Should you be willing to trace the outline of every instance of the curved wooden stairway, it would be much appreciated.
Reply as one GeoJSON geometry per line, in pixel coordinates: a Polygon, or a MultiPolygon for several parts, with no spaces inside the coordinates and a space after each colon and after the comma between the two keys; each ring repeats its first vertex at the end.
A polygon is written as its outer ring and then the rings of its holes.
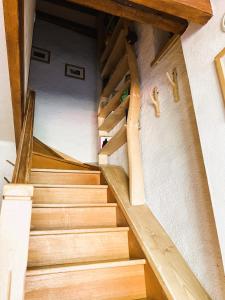
{"type": "Polygon", "coordinates": [[[136,254],[132,257],[133,249],[135,242],[128,226],[117,205],[109,194],[108,187],[104,182],[100,171],[32,169],[30,179],[30,183],[34,184],[34,191],[28,259],[28,267],[26,275],[25,294],[25,300],[36,299],[46,299],[51,300],[62,299],[66,300],[79,299],[142,299],[147,297],[146,286],[147,275],[145,267],[146,263],[145,259],[137,258],[136,254]]]}

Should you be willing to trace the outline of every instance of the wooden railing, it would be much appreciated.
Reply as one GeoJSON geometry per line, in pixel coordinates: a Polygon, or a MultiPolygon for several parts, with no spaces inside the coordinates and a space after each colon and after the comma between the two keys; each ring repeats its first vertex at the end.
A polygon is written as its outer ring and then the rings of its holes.
{"type": "Polygon", "coordinates": [[[28,183],[29,181],[29,175],[31,167],[31,162],[33,143],[33,128],[34,114],[35,96],[35,92],[31,91],[30,91],[27,98],[26,111],[21,134],[19,144],[15,166],[12,181],[12,183],[28,183]]]}
{"type": "Polygon", "coordinates": [[[104,51],[100,60],[102,68],[101,74],[103,81],[108,81],[103,87],[100,99],[98,113],[99,137],[111,137],[108,143],[99,151],[99,164],[108,164],[108,156],[112,155],[117,150],[126,143],[128,148],[129,177],[129,182],[130,200],[132,205],[136,205],[143,204],[145,200],[144,189],[144,184],[140,143],[139,132],[139,128],[140,108],[141,104],[140,97],[140,87],[138,70],[135,52],[132,45],[128,43],[127,38],[129,30],[129,24],[120,18],[104,51]],[[126,116],[126,123],[122,125],[114,135],[110,136],[110,131],[126,116]],[[121,97],[126,89],[130,89],[130,94],[121,102],[121,97]]]}
{"type": "Polygon", "coordinates": [[[3,198],[1,210],[0,237],[0,300],[24,300],[24,284],[27,265],[30,227],[32,204],[33,186],[28,184],[31,165],[31,160],[33,140],[34,99],[35,95],[35,92],[30,92],[28,96],[25,115],[17,153],[17,157],[12,180],[13,184],[5,185],[3,191],[3,198]]]}

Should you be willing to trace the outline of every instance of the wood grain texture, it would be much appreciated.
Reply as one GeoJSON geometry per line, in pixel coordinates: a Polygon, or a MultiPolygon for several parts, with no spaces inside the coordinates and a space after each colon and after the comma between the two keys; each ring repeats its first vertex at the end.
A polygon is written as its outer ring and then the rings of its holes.
{"type": "Polygon", "coordinates": [[[19,145],[20,136],[22,128],[24,107],[23,103],[24,99],[24,73],[23,44],[23,15],[22,11],[23,7],[23,1],[11,0],[4,0],[3,3],[5,26],[6,39],[8,56],[9,72],[11,89],[12,101],[13,115],[14,121],[15,135],[16,145],[19,145]]]}
{"type": "Polygon", "coordinates": [[[78,186],[63,186],[35,185],[34,191],[33,202],[37,204],[42,203],[48,204],[49,203],[62,203],[66,204],[85,203],[107,203],[107,186],[84,186],[86,185],[78,186]]]}
{"type": "Polygon", "coordinates": [[[98,116],[102,118],[106,118],[110,113],[118,107],[120,103],[120,99],[122,94],[130,85],[130,81],[129,80],[127,81],[121,85],[121,86],[117,91],[115,95],[110,99],[106,106],[102,107],[100,107],[98,116]]]}
{"type": "Polygon", "coordinates": [[[151,11],[147,11],[142,8],[128,6],[127,4],[120,3],[110,0],[105,1],[93,0],[68,0],[71,2],[80,4],[89,7],[123,18],[143,23],[147,23],[151,24],[156,27],[163,30],[176,33],[183,31],[186,26],[182,19],[178,19],[174,20],[170,16],[157,13],[151,11]]]}
{"type": "Polygon", "coordinates": [[[63,207],[62,205],[60,206],[55,205],[54,207],[33,207],[32,211],[32,215],[31,226],[32,230],[38,230],[61,229],[89,228],[94,227],[115,227],[117,222],[116,217],[116,206],[112,206],[107,204],[107,205],[91,206],[93,205],[85,206],[71,206],[73,205],[63,207]]]}
{"type": "Polygon", "coordinates": [[[32,170],[30,177],[30,183],[34,183],[41,184],[41,183],[48,184],[60,184],[71,185],[75,184],[78,185],[82,184],[87,185],[95,185],[93,184],[99,185],[100,183],[100,174],[98,171],[94,172],[90,171],[84,171],[84,173],[81,172],[83,171],[76,172],[71,170],[70,172],[62,171],[46,170],[43,171],[39,170],[32,170]]]}
{"type": "Polygon", "coordinates": [[[75,170],[75,169],[80,170],[98,170],[98,167],[91,165],[78,162],[72,161],[65,159],[55,157],[44,154],[33,152],[32,155],[32,168],[56,169],[75,170]]]}
{"type": "Polygon", "coordinates": [[[113,91],[126,74],[128,70],[128,64],[127,57],[125,54],[120,60],[116,66],[115,69],[111,75],[109,80],[105,87],[103,89],[101,97],[109,97],[113,91]]]}
{"type": "Polygon", "coordinates": [[[28,267],[40,266],[44,266],[61,264],[72,263],[82,263],[94,261],[98,261],[122,259],[129,259],[128,238],[128,229],[126,228],[96,228],[92,230],[88,229],[76,230],[51,231],[47,232],[40,231],[36,234],[35,232],[31,232],[29,248],[28,267]]]}
{"type": "Polygon", "coordinates": [[[129,0],[132,2],[136,4],[138,4],[151,8],[173,15],[181,17],[185,19],[196,23],[203,24],[207,23],[208,21],[212,16],[212,9],[211,5],[210,0],[155,0],[129,0]]]}
{"type": "Polygon", "coordinates": [[[111,52],[109,55],[107,60],[102,70],[101,75],[102,78],[109,76],[112,71],[117,63],[125,52],[125,37],[124,32],[122,29],[119,34],[111,52]]]}
{"type": "Polygon", "coordinates": [[[117,150],[123,145],[127,142],[127,137],[126,133],[127,131],[126,126],[123,126],[110,140],[105,146],[101,149],[99,154],[102,155],[109,155],[109,156],[115,152],[117,150]]]}
{"type": "Polygon", "coordinates": [[[100,127],[99,126],[99,130],[108,132],[112,130],[126,115],[126,110],[128,109],[130,97],[129,95],[115,110],[116,111],[112,111],[104,121],[100,127]]]}
{"type": "Polygon", "coordinates": [[[28,183],[29,181],[30,172],[31,166],[31,160],[33,144],[33,125],[34,119],[35,97],[35,92],[31,91],[28,98],[27,102],[27,106],[22,130],[18,147],[17,156],[14,170],[12,179],[12,183],[28,183]]]}
{"type": "Polygon", "coordinates": [[[45,144],[40,141],[40,140],[35,137],[33,137],[33,151],[38,153],[47,155],[52,156],[54,156],[58,158],[61,158],[61,156],[59,155],[53,150],[45,144]]]}
{"type": "Polygon", "coordinates": [[[25,274],[27,265],[30,226],[32,203],[31,198],[33,190],[32,186],[20,185],[17,186],[13,185],[7,185],[3,192],[4,196],[4,200],[2,201],[1,212],[0,241],[1,246],[0,249],[0,299],[23,299],[24,291],[25,274]]]}
{"type": "Polygon", "coordinates": [[[139,261],[133,261],[104,263],[96,264],[74,268],[59,268],[55,273],[53,269],[48,270],[46,274],[44,274],[29,276],[30,272],[27,272],[25,300],[41,300],[47,297],[48,300],[73,300],[77,299],[84,300],[90,299],[95,300],[101,300],[112,299],[116,300],[129,299],[138,299],[146,297],[144,273],[144,264],[143,259],[139,261]]]}
{"type": "Polygon", "coordinates": [[[136,57],[134,50],[130,44],[126,43],[126,47],[130,72],[131,76],[131,86],[129,108],[127,122],[127,145],[128,151],[129,173],[129,184],[130,200],[133,205],[139,205],[145,203],[144,179],[143,174],[142,159],[140,141],[139,128],[139,124],[141,103],[140,86],[138,69],[136,57]]]}
{"type": "Polygon", "coordinates": [[[117,40],[121,30],[122,30],[123,23],[121,19],[119,19],[110,38],[101,56],[100,61],[101,65],[103,65],[106,61],[110,54],[117,40]]]}
{"type": "Polygon", "coordinates": [[[184,300],[203,299],[209,300],[210,298],[185,261],[167,234],[156,219],[150,210],[146,205],[132,206],[129,201],[128,183],[128,179],[122,168],[113,166],[102,166],[102,171],[116,198],[119,206],[126,217],[127,221],[148,261],[150,265],[161,285],[168,299],[184,300]]]}

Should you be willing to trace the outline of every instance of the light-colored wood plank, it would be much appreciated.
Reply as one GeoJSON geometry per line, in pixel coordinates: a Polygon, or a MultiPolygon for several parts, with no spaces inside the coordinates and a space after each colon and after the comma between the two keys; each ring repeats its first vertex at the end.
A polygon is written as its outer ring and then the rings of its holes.
{"type": "Polygon", "coordinates": [[[129,95],[115,110],[116,111],[112,111],[104,121],[100,127],[99,126],[99,130],[106,131],[108,132],[112,130],[126,115],[126,110],[128,109],[130,97],[129,95]]]}
{"type": "Polygon", "coordinates": [[[33,207],[32,211],[32,215],[31,226],[32,230],[39,230],[62,229],[87,228],[94,227],[114,227],[117,225],[116,221],[116,206],[94,206],[72,207],[64,207],[55,205],[54,207],[33,207]]]}
{"type": "Polygon", "coordinates": [[[111,98],[113,99],[110,99],[107,105],[101,108],[100,109],[99,114],[98,116],[102,118],[106,118],[109,114],[119,106],[120,102],[121,95],[123,94],[124,90],[126,90],[130,85],[130,81],[128,80],[120,87],[114,97],[111,98]]]}
{"type": "Polygon", "coordinates": [[[161,61],[169,52],[175,45],[178,40],[179,40],[180,36],[179,34],[174,34],[166,43],[160,50],[156,55],[156,56],[152,62],[151,63],[152,68],[155,64],[156,65],[161,62],[161,61]]]}
{"type": "Polygon", "coordinates": [[[80,186],[59,186],[39,185],[35,185],[33,200],[33,203],[37,204],[44,203],[46,204],[51,203],[71,204],[78,203],[107,203],[107,186],[84,186],[86,185],[80,186]]]}
{"type": "Polygon", "coordinates": [[[212,16],[213,15],[210,0],[196,0],[198,1],[192,0],[157,0],[159,1],[151,0],[131,0],[131,2],[145,6],[151,8],[176,16],[178,16],[187,20],[201,24],[204,24],[208,22],[208,21],[212,16]]]}
{"type": "Polygon", "coordinates": [[[15,185],[8,185],[3,192],[4,198],[2,202],[0,221],[1,219],[0,228],[0,299],[15,299],[22,300],[24,293],[24,286],[27,263],[28,249],[30,226],[32,203],[31,199],[32,193],[32,187],[28,185],[28,190],[26,190],[26,185],[21,185],[15,189],[15,185]],[[19,197],[16,196],[18,191],[19,197]]]}
{"type": "Polygon", "coordinates": [[[106,60],[110,54],[113,48],[115,43],[122,28],[123,24],[122,20],[120,19],[119,19],[114,29],[113,33],[104,50],[100,60],[101,64],[103,64],[106,60]]]}
{"type": "Polygon", "coordinates": [[[150,210],[146,205],[132,206],[129,201],[129,196],[128,179],[122,168],[113,166],[102,166],[101,169],[115,196],[120,207],[125,215],[130,227],[138,241],[149,263],[169,300],[175,299],[190,300],[196,299],[209,300],[209,296],[195,276],[169,237],[150,210]]]}
{"type": "Polygon", "coordinates": [[[31,161],[33,142],[33,128],[34,114],[35,98],[35,94],[34,92],[30,92],[28,99],[26,111],[21,134],[18,148],[16,161],[14,170],[13,174],[12,183],[27,183],[29,182],[29,178],[31,166],[31,161]]]}
{"type": "Polygon", "coordinates": [[[141,103],[140,88],[139,76],[138,69],[135,52],[133,48],[130,44],[126,43],[127,54],[128,56],[128,61],[131,77],[131,85],[130,96],[129,109],[127,121],[127,144],[128,154],[129,172],[130,200],[133,205],[139,205],[144,203],[145,201],[144,180],[143,176],[142,159],[139,130],[139,124],[141,103]]]}
{"type": "Polygon", "coordinates": [[[75,184],[80,185],[80,184],[89,185],[100,184],[100,176],[99,172],[97,173],[88,172],[82,173],[82,171],[78,172],[74,172],[71,170],[70,172],[66,172],[60,171],[61,172],[47,171],[42,171],[34,170],[31,172],[30,179],[30,183],[34,183],[41,184],[41,183],[48,184],[60,184],[71,185],[75,184]]]}
{"type": "Polygon", "coordinates": [[[52,156],[58,158],[65,159],[65,160],[77,163],[82,164],[82,162],[64,153],[60,152],[60,151],[45,144],[35,137],[34,138],[34,144],[33,151],[38,153],[47,155],[52,156]]]}
{"type": "Polygon", "coordinates": [[[75,162],[76,161],[71,161],[64,159],[58,158],[51,156],[39,153],[33,152],[32,155],[32,168],[54,169],[63,169],[76,170],[74,169],[81,170],[96,170],[99,169],[95,166],[87,164],[75,162]]]}
{"type": "Polygon", "coordinates": [[[96,300],[114,299],[114,300],[146,298],[144,271],[144,260],[136,260],[134,261],[112,262],[78,266],[73,267],[73,266],[68,267],[47,269],[46,274],[43,268],[40,272],[31,270],[27,272],[25,300],[40,300],[44,299],[53,300],[69,300],[76,299],[85,300],[89,299],[96,300]]]}
{"type": "Polygon", "coordinates": [[[54,156],[60,158],[62,157],[59,155],[52,149],[35,137],[33,137],[33,151],[39,153],[47,155],[54,156]]]}
{"type": "Polygon", "coordinates": [[[119,130],[110,140],[105,146],[101,149],[99,154],[102,155],[109,155],[109,156],[115,152],[117,150],[123,145],[127,142],[126,125],[123,125],[119,130]]]}
{"type": "Polygon", "coordinates": [[[123,78],[127,72],[128,70],[128,64],[127,57],[125,54],[120,60],[116,66],[114,71],[111,76],[108,82],[104,88],[102,92],[101,98],[102,97],[109,97],[118,84],[123,78]]]}
{"type": "Polygon", "coordinates": [[[55,230],[47,232],[45,231],[31,232],[29,248],[28,267],[40,266],[44,266],[61,264],[109,260],[124,259],[129,259],[128,238],[128,228],[124,228],[105,228],[87,229],[65,230],[57,231],[55,230]]]}
{"type": "Polygon", "coordinates": [[[125,34],[124,30],[121,30],[113,48],[102,70],[101,75],[102,78],[109,76],[112,71],[117,63],[125,52],[125,34]]]}
{"type": "Polygon", "coordinates": [[[143,9],[143,7],[136,7],[138,6],[133,7],[130,5],[125,3],[125,4],[120,3],[110,0],[105,1],[93,0],[68,0],[71,2],[78,3],[78,4],[93,8],[104,12],[110,14],[123,18],[142,23],[148,23],[153,25],[153,26],[163,30],[175,33],[179,33],[184,31],[186,27],[186,23],[181,19],[175,19],[165,14],[161,14],[148,9],[147,8],[143,9]]]}

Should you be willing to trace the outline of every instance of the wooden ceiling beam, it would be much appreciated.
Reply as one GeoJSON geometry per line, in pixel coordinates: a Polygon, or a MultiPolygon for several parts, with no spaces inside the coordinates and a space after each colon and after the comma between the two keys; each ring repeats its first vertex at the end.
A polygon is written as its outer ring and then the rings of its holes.
{"type": "Polygon", "coordinates": [[[116,16],[143,23],[148,23],[162,30],[174,33],[182,33],[186,29],[187,25],[185,21],[179,18],[174,18],[170,16],[152,12],[148,8],[145,12],[145,10],[132,7],[117,2],[112,0],[103,1],[95,0],[68,0],[69,2],[78,4],[97,10],[114,15],[116,16]]]}
{"type": "Polygon", "coordinates": [[[129,2],[140,5],[166,13],[194,22],[200,24],[206,24],[213,14],[212,12],[212,8],[210,0],[130,0],[129,2]]]}

